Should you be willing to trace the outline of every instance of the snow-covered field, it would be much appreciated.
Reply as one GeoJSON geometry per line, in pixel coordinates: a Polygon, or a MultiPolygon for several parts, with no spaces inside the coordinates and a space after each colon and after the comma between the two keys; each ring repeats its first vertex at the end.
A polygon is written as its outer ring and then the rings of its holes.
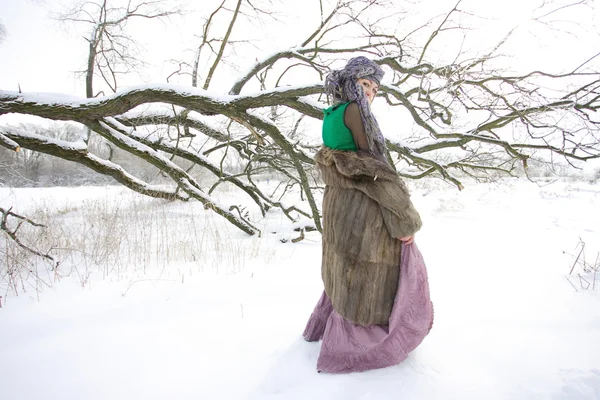
{"type": "Polygon", "coordinates": [[[280,242],[294,236],[278,228],[284,218],[273,212],[262,237],[247,237],[195,204],[170,204],[140,197],[121,188],[0,189],[0,207],[14,206],[17,213],[55,216],[52,230],[76,236],[72,245],[86,246],[87,257],[71,257],[54,273],[42,275],[45,283],[20,286],[17,297],[0,281],[2,304],[0,311],[0,400],[58,399],[430,399],[600,399],[600,272],[593,288],[593,271],[584,272],[581,263],[571,270],[583,240],[585,261],[593,265],[600,247],[600,185],[581,182],[558,182],[540,187],[530,182],[513,180],[503,184],[470,184],[462,193],[431,181],[412,183],[413,200],[425,223],[415,239],[427,262],[435,314],[434,328],[424,342],[400,366],[357,374],[341,375],[316,374],[315,366],[320,344],[304,342],[300,334],[321,292],[320,269],[320,236],[313,232],[298,244],[280,242]],[[96,268],[90,260],[110,259],[110,266],[96,268]],[[101,241],[91,234],[100,227],[108,232],[101,241]]]}

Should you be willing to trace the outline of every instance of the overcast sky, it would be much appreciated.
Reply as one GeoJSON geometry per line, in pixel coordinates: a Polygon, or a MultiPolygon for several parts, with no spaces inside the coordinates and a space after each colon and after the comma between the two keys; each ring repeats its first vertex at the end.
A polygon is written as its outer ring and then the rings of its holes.
{"type": "MultiPolygon", "coordinates": [[[[7,35],[0,47],[0,89],[17,90],[19,84],[23,91],[44,91],[68,93],[82,95],[82,79],[75,73],[85,65],[86,49],[82,32],[74,28],[67,32],[56,22],[49,18],[50,9],[58,9],[59,2],[40,0],[0,0],[0,20],[6,28],[7,35]]],[[[468,22],[474,29],[469,35],[469,45],[475,46],[479,43],[493,43],[510,28],[518,26],[519,40],[514,40],[506,47],[515,53],[514,63],[540,64],[553,68],[549,63],[564,62],[571,54],[592,55],[593,48],[598,39],[598,31],[585,33],[583,28],[591,28],[597,13],[594,7],[578,7],[568,14],[563,10],[562,22],[551,22],[558,29],[577,31],[580,40],[559,31],[553,32],[538,23],[532,23],[529,19],[543,0],[504,0],[500,2],[466,0],[461,4],[461,8],[474,10],[487,19],[473,19],[468,22]]],[[[131,84],[147,81],[163,82],[168,74],[174,70],[174,64],[167,62],[173,58],[189,60],[192,54],[190,50],[198,42],[194,35],[198,33],[202,23],[200,12],[191,12],[184,18],[176,18],[166,23],[148,21],[140,22],[137,39],[145,45],[144,57],[148,59],[151,68],[137,76],[130,77],[131,84]]],[[[318,23],[318,0],[286,0],[280,10],[288,11],[291,15],[283,18],[283,23],[273,23],[259,28],[266,38],[254,52],[256,56],[262,51],[266,53],[301,39],[310,28],[318,23]],[[289,8],[295,5],[297,10],[289,8]]],[[[443,13],[454,5],[456,1],[442,0],[416,2],[414,14],[434,15],[443,13]]],[[[207,9],[215,0],[202,0],[203,10],[207,9]]],[[[547,17],[545,21],[552,21],[552,17],[547,17]]],[[[200,2],[188,2],[193,5],[200,2]]]]}

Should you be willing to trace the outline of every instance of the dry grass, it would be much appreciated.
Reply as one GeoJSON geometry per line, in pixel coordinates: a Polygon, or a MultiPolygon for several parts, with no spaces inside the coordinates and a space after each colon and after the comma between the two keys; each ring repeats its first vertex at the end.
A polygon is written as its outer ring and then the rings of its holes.
{"type": "Polygon", "coordinates": [[[165,201],[147,198],[122,189],[116,197],[103,196],[75,204],[60,205],[40,203],[28,212],[26,216],[47,227],[28,227],[19,231],[20,239],[33,248],[50,254],[58,263],[58,267],[21,248],[4,234],[0,233],[0,294],[5,298],[14,295],[26,294],[37,296],[45,289],[53,287],[56,282],[65,277],[75,278],[82,287],[89,285],[92,277],[124,279],[167,270],[181,275],[181,280],[185,280],[185,274],[211,269],[218,273],[235,273],[243,271],[248,260],[272,257],[275,249],[269,249],[261,238],[241,236],[239,231],[214,214],[205,212],[199,204],[170,203],[165,201]]]}

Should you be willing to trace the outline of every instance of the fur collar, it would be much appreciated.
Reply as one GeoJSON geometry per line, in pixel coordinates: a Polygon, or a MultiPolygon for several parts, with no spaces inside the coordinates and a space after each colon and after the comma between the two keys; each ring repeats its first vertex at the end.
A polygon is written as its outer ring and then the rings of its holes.
{"type": "Polygon", "coordinates": [[[314,158],[317,164],[328,167],[335,165],[339,173],[349,178],[363,180],[371,179],[376,180],[378,179],[390,181],[397,181],[399,178],[396,171],[386,163],[378,159],[374,156],[368,153],[362,151],[356,152],[334,150],[324,146],[316,153],[314,158]]]}

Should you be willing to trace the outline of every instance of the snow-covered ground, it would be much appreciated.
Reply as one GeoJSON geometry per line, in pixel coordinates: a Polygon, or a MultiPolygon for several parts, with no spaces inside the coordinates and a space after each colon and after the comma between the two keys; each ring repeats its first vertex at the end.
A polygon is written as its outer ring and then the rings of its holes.
{"type": "Polygon", "coordinates": [[[7,292],[6,282],[1,282],[0,335],[0,400],[58,399],[396,399],[600,399],[600,270],[594,287],[584,288],[595,277],[578,264],[570,275],[580,241],[584,241],[586,262],[593,264],[600,247],[600,185],[581,182],[558,182],[545,186],[515,180],[505,184],[471,184],[462,192],[432,183],[413,183],[413,200],[425,223],[415,239],[427,262],[435,315],[433,331],[403,364],[391,368],[350,375],[316,374],[315,366],[321,344],[304,342],[300,334],[323,288],[320,279],[320,236],[313,232],[297,244],[279,241],[293,235],[282,231],[272,234],[283,219],[274,212],[262,238],[246,236],[195,204],[167,204],[115,188],[0,189],[0,206],[15,206],[15,211],[26,213],[45,208],[47,215],[56,215],[63,233],[73,226],[87,226],[86,230],[70,232],[85,238],[118,208],[135,218],[132,222],[109,222],[116,232],[111,236],[128,247],[117,255],[107,254],[114,266],[98,271],[88,265],[65,265],[45,278],[51,285],[38,294],[31,285],[15,296],[7,292]]]}

